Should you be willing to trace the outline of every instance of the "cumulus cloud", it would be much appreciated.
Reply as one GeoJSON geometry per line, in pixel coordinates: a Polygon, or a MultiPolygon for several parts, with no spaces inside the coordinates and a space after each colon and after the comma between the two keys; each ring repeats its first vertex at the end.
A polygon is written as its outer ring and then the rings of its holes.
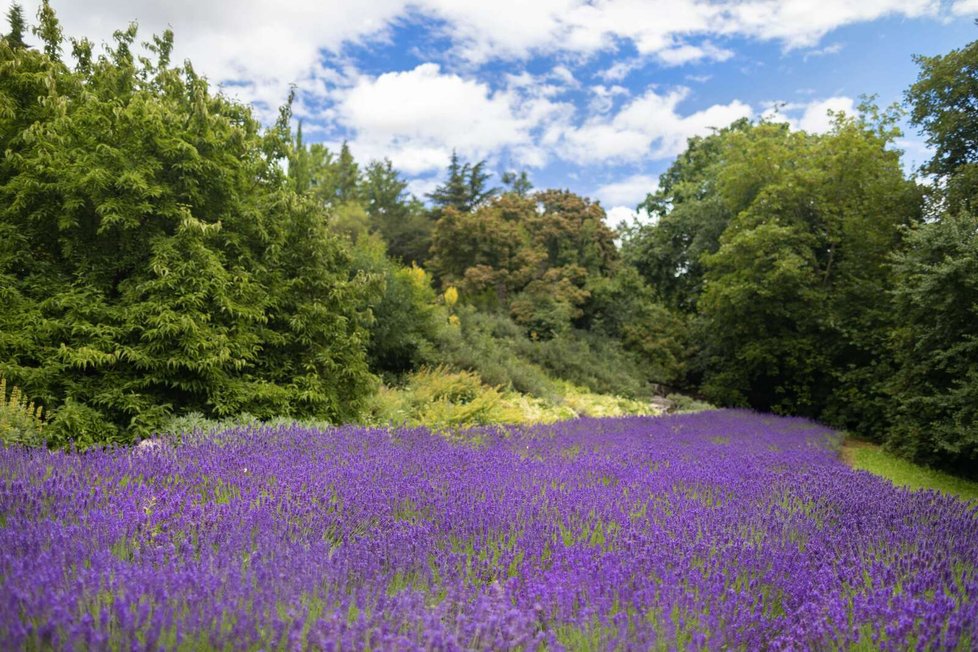
{"type": "Polygon", "coordinates": [[[614,228],[630,224],[641,215],[633,209],[627,206],[615,206],[606,210],[606,221],[608,225],[614,228]]]}
{"type": "Polygon", "coordinates": [[[733,56],[733,52],[716,46],[708,41],[699,46],[686,43],[679,44],[670,48],[663,49],[657,53],[657,58],[666,65],[675,66],[704,60],[725,61],[733,56]]]}
{"type": "MultiPolygon", "coordinates": [[[[385,38],[394,22],[405,10],[404,0],[374,0],[352,3],[341,0],[295,0],[285,3],[266,2],[261,0],[168,0],[87,0],[83,2],[56,2],[55,7],[67,35],[88,37],[97,42],[111,42],[113,32],[138,20],[142,41],[171,27],[175,34],[174,62],[191,58],[197,71],[216,83],[225,85],[229,93],[254,104],[263,118],[273,117],[277,107],[286,99],[290,84],[297,84],[303,91],[315,93],[322,88],[319,81],[334,73],[321,64],[322,51],[339,52],[343,45],[385,38]]],[[[38,0],[25,0],[25,15],[33,18],[39,4],[38,0]]]]}
{"type": "Polygon", "coordinates": [[[563,136],[560,149],[564,157],[582,164],[611,161],[635,161],[645,158],[662,159],[674,156],[683,150],[689,137],[708,134],[712,128],[722,128],[737,119],[754,115],[750,106],[738,100],[725,104],[719,104],[682,116],[677,110],[678,106],[689,94],[688,88],[679,88],[664,94],[651,90],[623,106],[619,112],[609,116],[594,116],[579,126],[568,128],[563,136]]]}
{"type": "Polygon", "coordinates": [[[644,174],[636,174],[622,180],[600,186],[593,194],[606,205],[628,205],[634,207],[644,200],[647,194],[654,193],[658,186],[658,177],[644,174]]]}
{"type": "MultiPolygon", "coordinates": [[[[583,165],[670,158],[683,150],[687,138],[753,115],[751,107],[737,99],[696,110],[683,110],[691,92],[685,88],[652,88],[632,97],[620,82],[651,61],[667,67],[731,58],[730,40],[743,37],[779,42],[786,48],[816,48],[824,35],[841,26],[886,16],[959,15],[978,13],[978,0],[956,0],[942,10],[940,0],[589,0],[358,0],[293,0],[285,4],[263,0],[92,0],[55,2],[66,34],[110,41],[112,32],[137,19],[144,39],[171,26],[176,34],[175,61],[190,58],[198,71],[239,99],[253,103],[261,120],[271,122],[293,83],[300,91],[293,111],[305,121],[306,133],[333,142],[348,136],[358,159],[386,157],[412,178],[419,193],[443,170],[453,147],[469,160],[496,159],[522,167],[543,166],[555,157],[583,165]],[[362,73],[349,46],[393,42],[399,26],[411,24],[441,31],[449,46],[449,54],[432,54],[431,61],[406,71],[362,73]],[[595,74],[604,85],[588,84],[586,64],[594,54],[632,52],[630,56],[595,74]],[[544,72],[530,74],[521,63],[539,55],[552,56],[557,63],[544,72]],[[505,61],[513,72],[494,77],[480,64],[505,61]],[[586,98],[576,108],[570,99],[586,98]]],[[[825,109],[852,111],[851,98],[833,97],[783,109],[785,117],[797,128],[821,132],[831,125],[825,109]]],[[[625,181],[605,187],[604,201],[614,206],[630,204],[625,181]]],[[[33,16],[40,0],[24,0],[26,15],[33,16]]]]}
{"type": "Polygon", "coordinates": [[[351,144],[356,155],[365,160],[387,156],[397,168],[411,175],[442,168],[447,164],[452,149],[471,161],[485,158],[500,150],[509,149],[526,165],[537,165],[542,162],[535,148],[534,130],[547,119],[567,109],[546,99],[504,90],[494,92],[484,83],[441,71],[438,64],[422,64],[410,71],[385,73],[377,77],[363,77],[340,97],[337,104],[337,118],[354,133],[351,144]]]}
{"type": "Polygon", "coordinates": [[[848,0],[749,0],[739,3],[726,3],[722,18],[718,23],[720,32],[745,35],[767,40],[779,40],[789,48],[814,46],[825,34],[841,26],[874,20],[888,15],[901,15],[910,18],[937,14],[940,10],[940,0],[863,0],[859,2],[848,0]]]}
{"type": "Polygon", "coordinates": [[[978,14],[978,0],[956,0],[953,4],[951,10],[954,15],[959,16],[968,16],[978,14]]]}
{"type": "MultiPolygon", "coordinates": [[[[490,4],[482,0],[305,0],[278,3],[265,0],[90,0],[63,3],[57,7],[67,33],[108,40],[113,30],[138,19],[145,33],[159,32],[171,25],[177,34],[177,58],[190,57],[201,71],[217,82],[245,82],[237,88],[247,99],[267,103],[274,98],[283,98],[290,82],[312,90],[326,71],[321,64],[322,52],[340,53],[344,45],[388,39],[394,26],[413,17],[433,18],[451,42],[454,53],[471,64],[502,59],[526,59],[535,54],[567,53],[585,56],[629,42],[646,61],[650,56],[671,66],[706,59],[723,60],[731,53],[710,39],[739,36],[781,41],[787,47],[814,46],[823,35],[838,27],[890,15],[913,17],[940,12],[940,0],[725,0],[604,0],[596,3],[583,0],[496,0],[490,4]]],[[[959,15],[975,12],[978,0],[957,0],[950,11],[959,15]]],[[[606,82],[620,81],[628,73],[630,64],[606,70],[606,82]]],[[[38,0],[25,0],[28,16],[36,11],[38,0]]]]}
{"type": "Polygon", "coordinates": [[[834,122],[834,115],[841,113],[855,115],[856,109],[854,100],[846,96],[836,96],[804,103],[772,103],[762,114],[766,119],[787,122],[792,128],[818,134],[830,131],[834,122]]]}

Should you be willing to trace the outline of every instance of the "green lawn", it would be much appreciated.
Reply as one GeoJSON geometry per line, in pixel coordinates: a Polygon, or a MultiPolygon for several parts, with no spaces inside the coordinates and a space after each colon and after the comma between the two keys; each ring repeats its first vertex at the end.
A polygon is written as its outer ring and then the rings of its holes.
{"type": "Polygon", "coordinates": [[[874,445],[850,440],[845,443],[843,451],[844,458],[853,468],[865,470],[887,479],[897,486],[906,486],[913,489],[933,489],[954,495],[967,500],[978,500],[978,482],[973,482],[915,464],[895,456],[874,445]]]}

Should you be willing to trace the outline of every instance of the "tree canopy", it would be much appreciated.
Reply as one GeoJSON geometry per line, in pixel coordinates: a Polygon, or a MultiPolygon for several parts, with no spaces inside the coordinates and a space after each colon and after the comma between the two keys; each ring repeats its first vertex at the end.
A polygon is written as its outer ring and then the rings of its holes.
{"type": "Polygon", "coordinates": [[[151,431],[172,411],[198,410],[206,414],[312,415],[340,421],[354,417],[373,383],[364,352],[365,318],[363,292],[342,243],[328,231],[322,210],[293,191],[278,162],[287,150],[287,109],[275,128],[264,133],[248,108],[213,93],[190,65],[169,66],[173,37],[168,31],[145,46],[156,58],[136,56],[136,26],[116,32],[114,46],[96,58],[88,41],[74,42],[74,69],[60,60],[63,43],[57,19],[46,1],[40,11],[41,52],[6,38],[0,44],[0,145],[7,154],[0,163],[0,291],[0,371],[45,405],[52,419],[50,436],[75,442],[120,441],[151,431]]]}

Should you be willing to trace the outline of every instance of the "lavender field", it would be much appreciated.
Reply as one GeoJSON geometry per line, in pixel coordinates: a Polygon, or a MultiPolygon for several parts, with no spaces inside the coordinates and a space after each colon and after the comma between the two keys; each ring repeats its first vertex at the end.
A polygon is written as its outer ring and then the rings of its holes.
{"type": "Polygon", "coordinates": [[[978,641],[978,508],[942,494],[901,490],[839,461],[830,431],[803,420],[725,411],[659,418],[582,419],[548,426],[470,431],[461,442],[423,430],[263,428],[201,435],[181,444],[146,452],[127,450],[74,454],[9,448],[0,451],[0,648],[115,649],[746,649],[972,649],[978,641]]]}

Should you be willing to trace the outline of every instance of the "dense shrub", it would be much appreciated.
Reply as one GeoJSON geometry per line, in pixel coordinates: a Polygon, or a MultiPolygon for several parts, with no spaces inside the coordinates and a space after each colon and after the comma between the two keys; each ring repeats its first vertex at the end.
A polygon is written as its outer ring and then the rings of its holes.
{"type": "Polygon", "coordinates": [[[511,319],[498,314],[478,312],[470,306],[459,305],[456,309],[458,324],[446,330],[438,344],[438,362],[456,369],[474,371],[489,385],[511,388],[519,392],[540,397],[552,395],[555,391],[552,383],[544,369],[520,355],[519,342],[528,342],[524,333],[511,319]]]}
{"type": "Polygon", "coordinates": [[[128,441],[161,425],[171,411],[195,410],[214,417],[247,411],[259,416],[312,415],[341,421],[356,416],[374,381],[367,369],[363,278],[354,278],[348,252],[328,229],[321,209],[291,191],[280,163],[288,145],[287,110],[276,127],[264,135],[249,109],[211,91],[189,64],[177,69],[169,65],[173,36],[168,32],[147,45],[150,57],[136,57],[136,27],[116,33],[116,43],[97,58],[89,41],[74,42],[74,69],[59,60],[63,44],[54,14],[44,5],[44,53],[3,38],[0,53],[0,225],[0,370],[51,411],[46,433],[53,444],[128,441]]]}
{"type": "Polygon", "coordinates": [[[644,368],[639,358],[624,349],[618,341],[585,331],[573,330],[549,340],[532,341],[524,339],[518,343],[520,353],[541,367],[553,376],[587,388],[597,393],[621,395],[628,397],[642,397],[650,394],[648,369],[644,368]]]}

